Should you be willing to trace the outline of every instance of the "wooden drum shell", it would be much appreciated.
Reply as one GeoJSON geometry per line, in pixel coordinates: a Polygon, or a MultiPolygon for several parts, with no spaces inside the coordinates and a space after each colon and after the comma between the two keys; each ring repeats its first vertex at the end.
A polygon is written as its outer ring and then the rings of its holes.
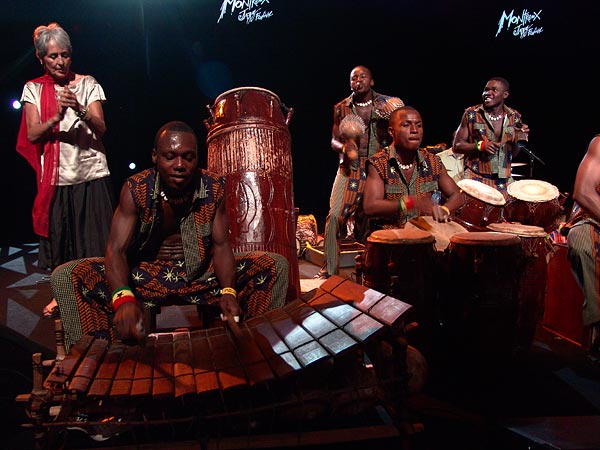
{"type": "Polygon", "coordinates": [[[460,347],[481,354],[492,356],[505,356],[513,351],[516,344],[519,295],[519,274],[522,258],[521,242],[518,236],[507,233],[489,231],[458,233],[452,236],[446,255],[447,282],[442,302],[443,319],[450,333],[460,347]]]}
{"type": "Polygon", "coordinates": [[[227,211],[230,230],[230,241],[234,252],[267,251],[278,253],[286,258],[290,264],[289,283],[286,302],[298,298],[300,294],[300,281],[297,255],[293,184],[293,172],[291,152],[291,138],[288,127],[290,112],[284,117],[284,107],[274,93],[261,88],[245,87],[231,90],[219,95],[210,109],[211,119],[204,122],[208,128],[207,143],[208,150],[207,169],[226,176],[227,211]]]}

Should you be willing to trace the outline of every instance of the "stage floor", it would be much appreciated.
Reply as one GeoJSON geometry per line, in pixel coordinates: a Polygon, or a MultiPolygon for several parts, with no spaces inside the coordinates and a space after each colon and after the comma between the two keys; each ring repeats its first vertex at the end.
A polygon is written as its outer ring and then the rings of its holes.
{"type": "MultiPolygon", "coordinates": [[[[588,429],[588,423],[597,423],[600,412],[600,371],[586,363],[582,348],[539,325],[531,350],[506,363],[483,365],[454,356],[452,348],[442,361],[432,363],[429,367],[423,388],[409,397],[409,409],[414,421],[423,424],[423,428],[411,441],[411,450],[450,448],[496,450],[552,447],[566,449],[600,448],[600,432],[588,429]]],[[[14,402],[16,395],[31,392],[31,354],[41,351],[46,359],[53,358],[55,354],[53,321],[41,318],[41,310],[51,297],[48,273],[37,268],[37,244],[24,244],[0,248],[0,326],[3,359],[0,381],[6,388],[1,407],[10,416],[0,428],[11,439],[6,448],[17,449],[32,448],[32,430],[19,427],[21,423],[28,423],[22,407],[14,402]]],[[[307,291],[316,287],[323,281],[312,279],[320,267],[301,258],[299,264],[302,290],[307,291]]],[[[339,448],[378,448],[382,441],[354,445],[345,444],[339,448]]],[[[164,320],[182,320],[186,314],[177,312],[164,315],[164,320]]],[[[341,276],[353,279],[354,267],[341,269],[341,276]]],[[[99,444],[90,440],[89,447],[98,448],[99,444]]],[[[338,448],[328,444],[327,449],[338,448]]]]}

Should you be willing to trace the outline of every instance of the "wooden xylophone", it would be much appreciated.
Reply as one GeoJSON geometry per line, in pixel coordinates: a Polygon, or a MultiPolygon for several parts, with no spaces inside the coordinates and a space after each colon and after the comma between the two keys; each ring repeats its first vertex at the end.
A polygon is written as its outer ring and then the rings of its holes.
{"type": "Polygon", "coordinates": [[[308,422],[320,417],[353,417],[376,405],[383,405],[395,413],[403,409],[408,377],[406,369],[406,344],[403,335],[405,316],[412,306],[399,300],[340,277],[332,276],[318,288],[280,308],[240,324],[240,333],[233,334],[225,327],[150,334],[143,345],[132,345],[84,336],[62,360],[56,361],[48,375],[30,398],[29,411],[40,438],[53,429],[69,427],[81,417],[106,423],[108,416],[115,427],[186,423],[206,435],[281,430],[288,424],[297,429],[299,423],[308,422]]]}

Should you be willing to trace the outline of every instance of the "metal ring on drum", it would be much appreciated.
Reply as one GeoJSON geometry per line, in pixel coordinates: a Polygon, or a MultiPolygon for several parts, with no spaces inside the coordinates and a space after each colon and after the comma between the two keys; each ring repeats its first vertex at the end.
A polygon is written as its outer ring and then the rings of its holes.
{"type": "Polygon", "coordinates": [[[291,138],[288,126],[293,110],[284,106],[277,95],[266,89],[255,87],[241,87],[224,92],[217,97],[213,106],[208,107],[211,117],[204,122],[208,130],[207,141],[207,169],[224,176],[226,180],[226,196],[227,212],[230,230],[230,242],[234,252],[269,251],[283,255],[289,262],[289,284],[286,301],[294,300],[300,296],[300,282],[296,238],[296,226],[293,190],[293,172],[291,152],[291,138]]]}

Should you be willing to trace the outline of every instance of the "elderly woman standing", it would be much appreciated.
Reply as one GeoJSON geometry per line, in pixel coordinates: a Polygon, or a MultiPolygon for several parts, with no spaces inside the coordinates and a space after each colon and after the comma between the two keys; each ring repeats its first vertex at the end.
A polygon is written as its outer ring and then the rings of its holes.
{"type": "MultiPolygon", "coordinates": [[[[45,26],[39,26],[34,30],[33,40],[37,58],[45,71],[45,75],[27,82],[22,93],[23,115],[17,141],[17,151],[26,158],[36,172],[37,192],[32,211],[34,232],[40,237],[39,267],[51,270],[63,263],[78,258],[104,255],[114,204],[114,196],[105,150],[101,140],[106,130],[102,105],[106,99],[103,89],[93,76],[75,73],[71,69],[71,58],[72,48],[69,36],[63,28],[55,22],[45,26]]],[[[46,316],[56,312],[56,302],[52,301],[43,311],[46,316]]]]}

